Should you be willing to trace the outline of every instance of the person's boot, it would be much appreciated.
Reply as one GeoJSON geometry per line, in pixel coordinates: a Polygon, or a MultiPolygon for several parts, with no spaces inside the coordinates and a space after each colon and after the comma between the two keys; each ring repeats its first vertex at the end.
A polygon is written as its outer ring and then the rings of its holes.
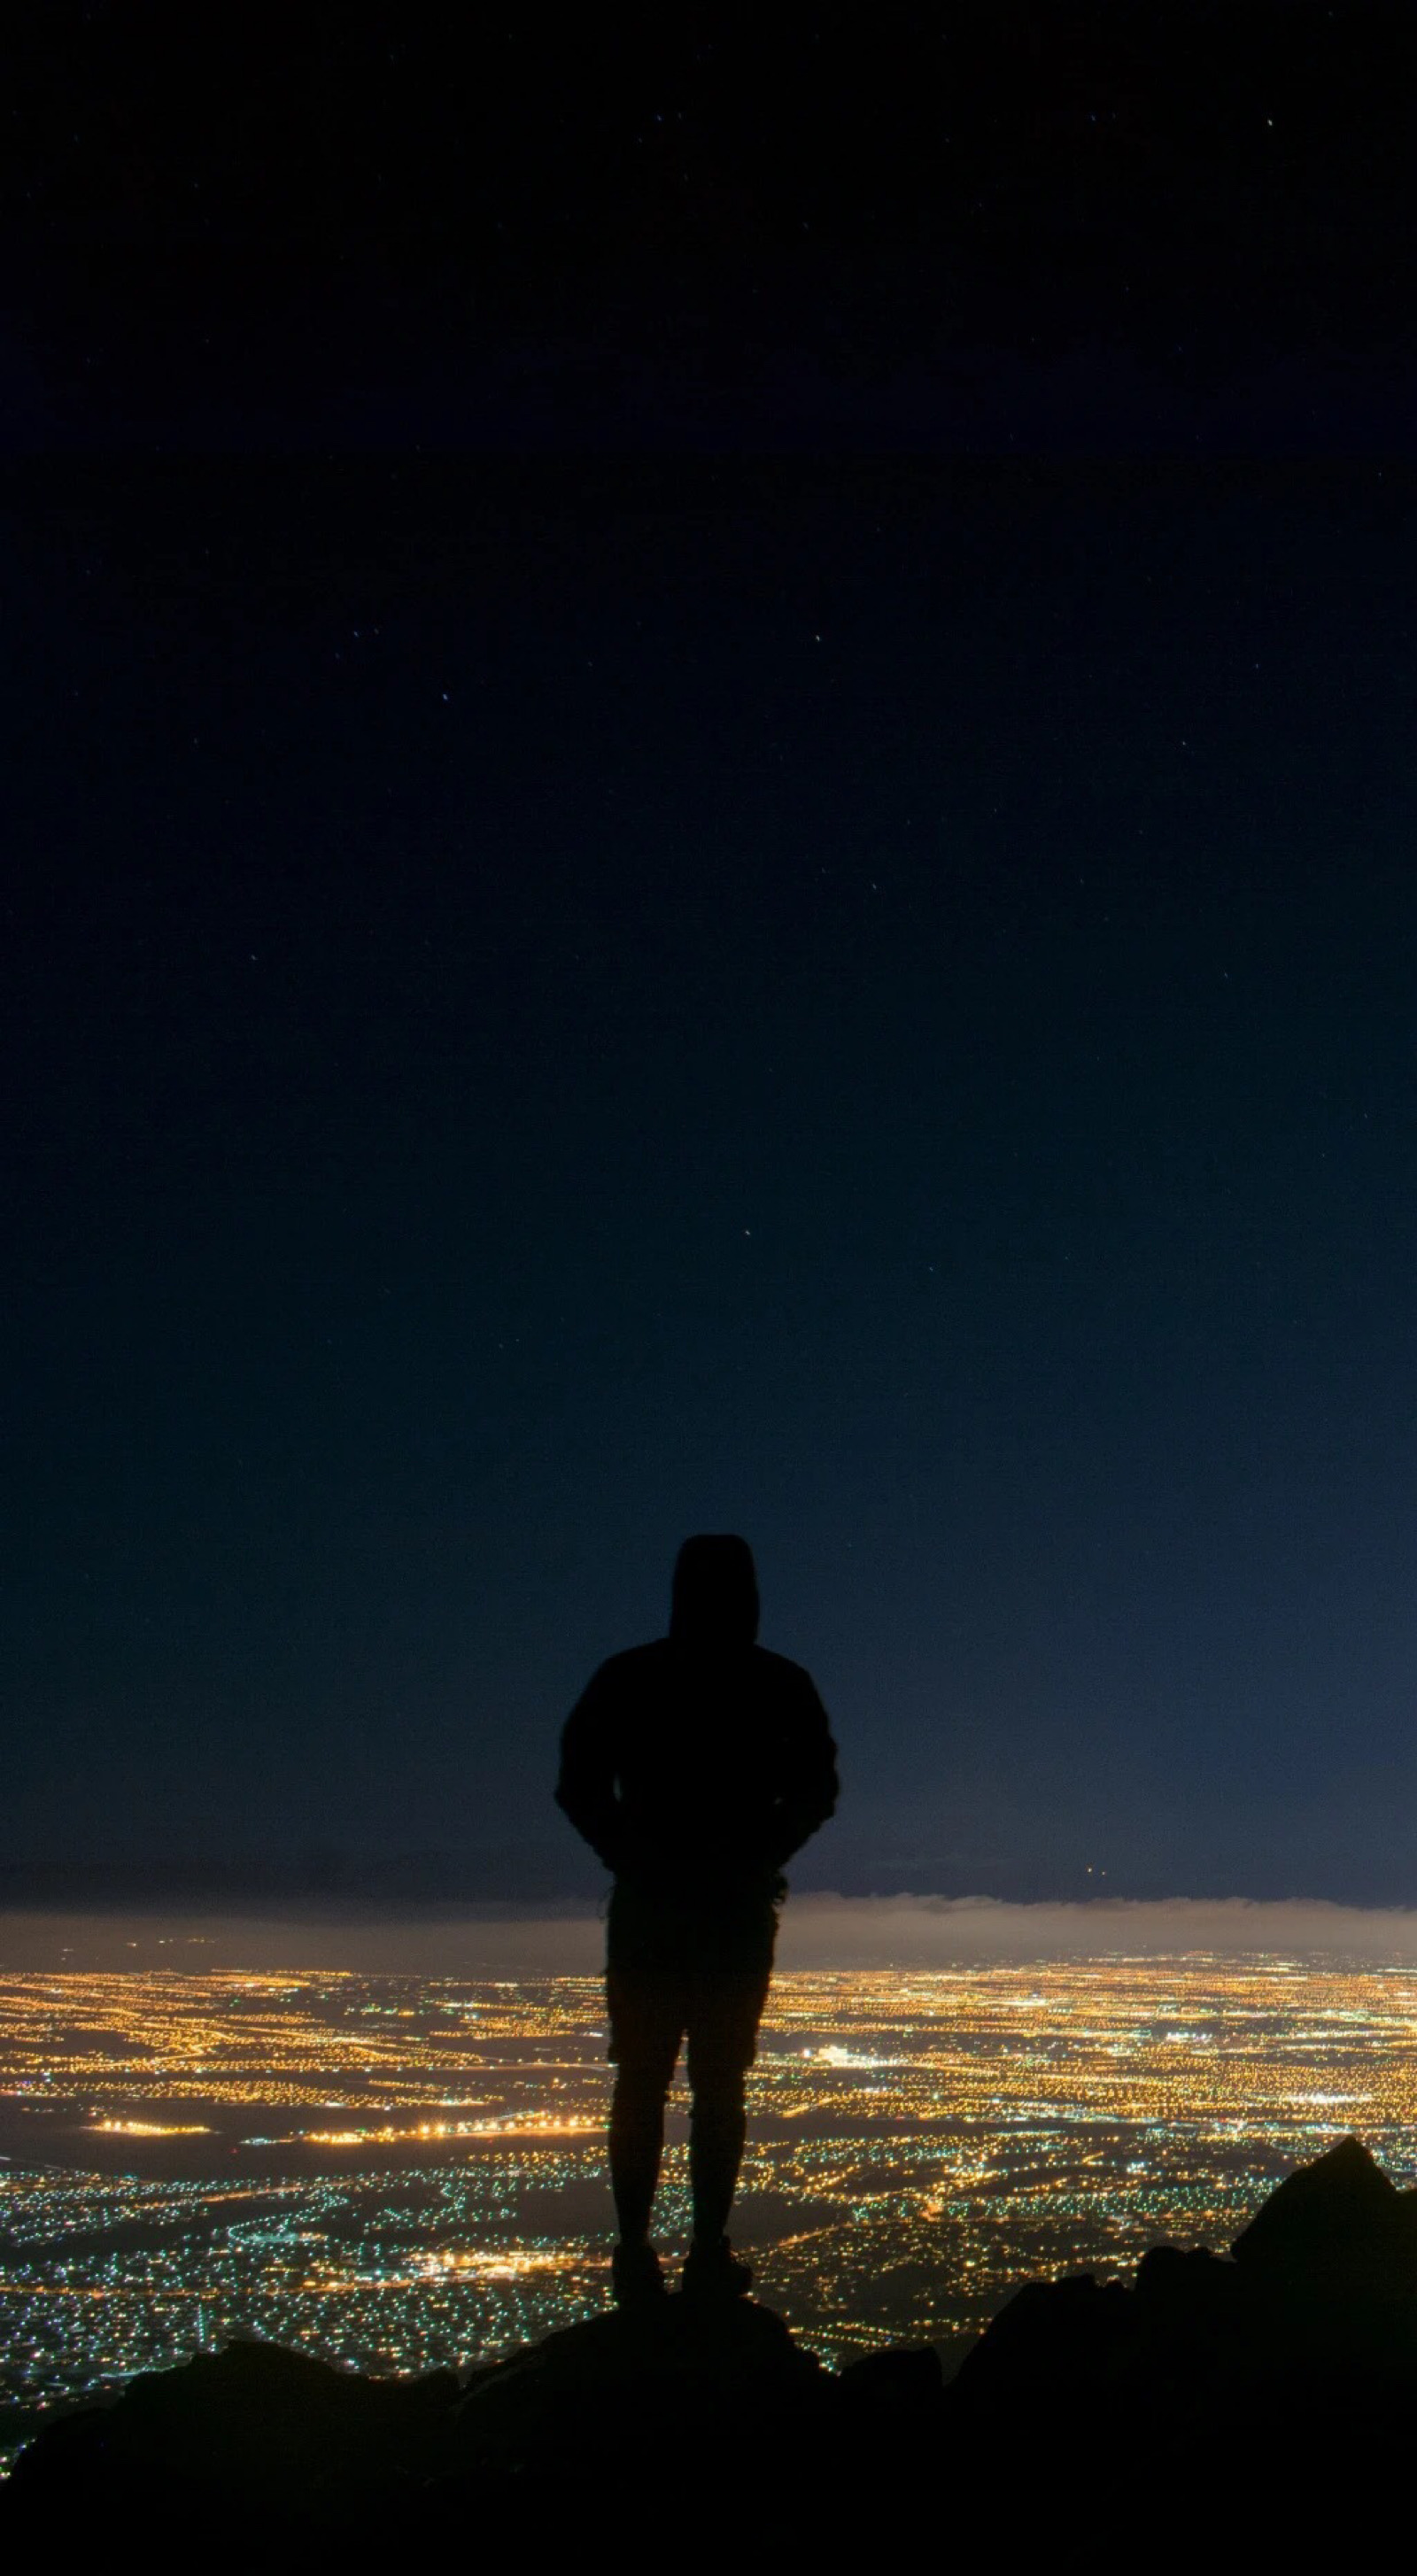
{"type": "Polygon", "coordinates": [[[612,2256],[612,2289],[616,2304],[623,2308],[642,2308],[650,2305],[667,2295],[658,2255],[652,2244],[632,2245],[618,2242],[612,2256]]]}
{"type": "Polygon", "coordinates": [[[729,2239],[724,2235],[715,2241],[693,2243],[684,2266],[682,2286],[685,2296],[712,2302],[729,2301],[748,2295],[754,2275],[748,2262],[734,2256],[729,2239]]]}

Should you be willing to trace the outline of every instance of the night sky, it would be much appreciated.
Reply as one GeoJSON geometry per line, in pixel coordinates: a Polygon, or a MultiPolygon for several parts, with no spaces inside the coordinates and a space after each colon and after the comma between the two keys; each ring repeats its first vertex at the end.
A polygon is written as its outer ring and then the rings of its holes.
{"type": "Polygon", "coordinates": [[[18,58],[5,226],[4,833],[6,1696],[0,1895],[295,1888],[545,1899],[600,1883],[549,1802],[560,1720],[595,1662],[663,1626],[673,1550],[690,1529],[741,1529],[758,1553],[766,1641],[811,1667],[841,1739],[844,1803],[797,1877],[849,1891],[1306,1896],[1417,1903],[1417,1464],[1412,235],[1398,10],[904,11],[843,11],[767,37],[737,19],[493,27],[465,77],[416,12],[312,10],[270,42],[243,12],[207,56],[161,14],[55,8],[18,58]]]}

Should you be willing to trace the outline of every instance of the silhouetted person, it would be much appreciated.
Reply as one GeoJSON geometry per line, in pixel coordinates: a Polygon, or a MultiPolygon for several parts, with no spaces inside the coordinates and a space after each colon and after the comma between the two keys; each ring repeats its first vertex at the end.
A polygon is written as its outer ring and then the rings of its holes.
{"type": "Polygon", "coordinates": [[[834,1810],[838,1789],[834,1747],[825,1711],[807,1672],[756,1644],[760,1605],[752,1554],[741,1537],[700,1535],[684,1542],[675,1567],[669,1635],[614,1657],[599,1668],[565,1725],[557,1801],[615,1877],[608,1915],[607,1999],[614,2081],[609,2158],[619,2234],[614,2261],[615,2295],[624,2300],[661,2293],[664,2284],[648,2232],[662,2149],[665,2102],[683,2042],[692,2097],[690,2159],[694,2237],[684,2276],[685,2290],[737,2294],[751,2286],[750,2268],[734,2258],[725,2232],[745,2139],[745,2085],[771,1974],[783,1866],[834,1810]]]}

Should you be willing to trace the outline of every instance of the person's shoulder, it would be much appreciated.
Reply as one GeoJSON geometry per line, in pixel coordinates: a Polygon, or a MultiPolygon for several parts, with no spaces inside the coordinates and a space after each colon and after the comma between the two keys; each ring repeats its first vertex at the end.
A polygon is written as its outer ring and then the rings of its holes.
{"type": "Polygon", "coordinates": [[[599,1666],[593,1678],[595,1686],[628,1691],[651,1679],[658,1665],[663,1661],[666,1650],[666,1640],[658,1639],[617,1652],[599,1666]]]}
{"type": "Polygon", "coordinates": [[[635,1724],[646,1703],[652,1700],[655,1649],[652,1645],[634,1647],[612,1655],[594,1669],[567,1723],[584,1739],[635,1724]]]}
{"type": "Polygon", "coordinates": [[[766,1686],[786,1698],[816,1701],[819,1696],[811,1676],[804,1667],[788,1658],[759,1645],[752,1650],[762,1680],[766,1686]]]}

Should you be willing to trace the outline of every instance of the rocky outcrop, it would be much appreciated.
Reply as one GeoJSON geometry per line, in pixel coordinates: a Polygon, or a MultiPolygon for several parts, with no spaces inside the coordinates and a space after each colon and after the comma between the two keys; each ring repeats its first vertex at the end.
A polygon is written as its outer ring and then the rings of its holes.
{"type": "Polygon", "coordinates": [[[22,2455],[0,2508],[0,2531],[61,2554],[134,2537],[189,2553],[194,2536],[276,2558],[329,2544],[348,2565],[410,2549],[482,2546],[586,2549],[595,2535],[626,2557],[820,2552],[828,2560],[904,2547],[917,2525],[946,2556],[965,2548],[993,2568],[1302,2569],[1345,2561],[1405,2503],[1408,2429],[1417,2417],[1417,2197],[1395,2190],[1356,2140],[1347,2140],[1281,2185],[1228,2255],[1157,2246],[1128,2287],[1083,2276],[1027,2285],[1000,2311],[948,2389],[930,2349],[880,2353],[836,2375],[798,2347],[781,2319],[751,2301],[706,2308],[674,2296],[647,2313],[599,2315],[462,2382],[449,2373],[411,2383],[375,2382],[272,2347],[243,2343],[131,2384],[116,2402],[53,2422],[22,2455]]]}
{"type": "Polygon", "coordinates": [[[1397,2190],[1356,2137],[1348,2137],[1314,2163],[1293,2173],[1275,2190],[1234,2244],[1233,2253],[1249,2279],[1294,2280],[1391,2296],[1396,2290],[1417,2296],[1417,2193],[1397,2190]]]}

